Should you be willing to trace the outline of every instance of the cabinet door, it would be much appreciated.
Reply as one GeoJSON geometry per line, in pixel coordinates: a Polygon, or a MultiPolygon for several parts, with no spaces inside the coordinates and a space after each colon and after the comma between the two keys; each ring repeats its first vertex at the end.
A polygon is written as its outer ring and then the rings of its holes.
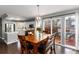
{"type": "Polygon", "coordinates": [[[11,24],[7,23],[5,25],[5,32],[14,32],[15,30],[15,24],[11,24]]]}

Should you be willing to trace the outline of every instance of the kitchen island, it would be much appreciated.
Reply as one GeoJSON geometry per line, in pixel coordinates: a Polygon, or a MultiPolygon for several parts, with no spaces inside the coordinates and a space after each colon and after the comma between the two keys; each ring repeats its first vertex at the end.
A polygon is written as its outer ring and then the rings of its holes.
{"type": "Polygon", "coordinates": [[[14,43],[18,41],[17,39],[19,38],[17,36],[18,32],[5,32],[5,43],[8,44],[14,43]]]}

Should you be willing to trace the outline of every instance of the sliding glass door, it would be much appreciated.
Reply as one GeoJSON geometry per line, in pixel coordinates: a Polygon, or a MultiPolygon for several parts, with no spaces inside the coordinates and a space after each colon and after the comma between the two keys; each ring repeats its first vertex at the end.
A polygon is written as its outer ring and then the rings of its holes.
{"type": "Polygon", "coordinates": [[[61,29],[61,25],[62,21],[61,23],[62,18],[56,17],[58,18],[54,18],[44,19],[43,22],[43,32],[46,34],[51,34],[56,33],[55,40],[56,45],[57,44],[61,44],[61,31],[62,33],[61,29]]]}
{"type": "Polygon", "coordinates": [[[65,15],[64,17],[64,15],[60,17],[56,17],[43,20],[43,30],[46,34],[50,34],[57,33],[55,39],[55,43],[58,44],[65,45],[69,46],[76,47],[76,35],[75,30],[76,32],[76,26],[75,21],[76,23],[76,18],[75,14],[71,14],[73,15],[65,15]]]}
{"type": "Polygon", "coordinates": [[[61,20],[63,19],[59,18],[53,18],[52,21],[52,34],[55,33],[56,33],[55,39],[55,43],[58,44],[62,43],[61,42],[61,20]]]}
{"type": "Polygon", "coordinates": [[[43,28],[43,33],[47,34],[51,34],[51,20],[50,19],[47,19],[43,20],[43,26],[42,24],[43,28]]]}
{"type": "Polygon", "coordinates": [[[65,17],[65,45],[74,46],[75,46],[76,42],[74,41],[76,41],[75,36],[75,22],[76,20],[75,15],[69,15],[65,17]]]}

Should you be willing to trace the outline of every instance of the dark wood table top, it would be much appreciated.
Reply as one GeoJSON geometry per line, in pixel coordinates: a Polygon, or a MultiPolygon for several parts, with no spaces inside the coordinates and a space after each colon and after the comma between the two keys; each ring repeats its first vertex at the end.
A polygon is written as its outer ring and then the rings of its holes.
{"type": "Polygon", "coordinates": [[[50,34],[46,35],[48,34],[44,34],[43,36],[42,34],[42,39],[37,38],[33,35],[31,35],[25,36],[25,40],[33,43],[36,44],[45,39],[49,36],[50,36],[50,34]]]}
{"type": "Polygon", "coordinates": [[[36,44],[40,41],[33,36],[35,35],[27,35],[29,36],[25,36],[25,40],[36,44]]]}

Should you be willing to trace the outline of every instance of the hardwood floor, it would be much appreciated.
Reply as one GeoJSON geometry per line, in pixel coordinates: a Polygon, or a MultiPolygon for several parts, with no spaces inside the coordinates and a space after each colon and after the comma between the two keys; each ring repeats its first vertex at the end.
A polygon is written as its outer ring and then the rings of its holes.
{"type": "Polygon", "coordinates": [[[20,54],[20,48],[18,48],[17,43],[9,44],[10,45],[5,44],[3,40],[0,39],[0,54],[20,54]]]}
{"type": "Polygon", "coordinates": [[[4,41],[0,39],[0,52],[1,54],[4,53],[2,54],[7,53],[8,46],[3,42],[4,41]]]}
{"type": "MultiPolygon", "coordinates": [[[[0,54],[20,54],[20,48],[18,42],[12,44],[6,45],[3,40],[0,39],[0,54]]],[[[56,54],[78,54],[79,52],[79,51],[77,51],[70,49],[59,46],[56,46],[56,54]]],[[[52,52],[52,54],[53,54],[53,53],[52,52]]]]}

